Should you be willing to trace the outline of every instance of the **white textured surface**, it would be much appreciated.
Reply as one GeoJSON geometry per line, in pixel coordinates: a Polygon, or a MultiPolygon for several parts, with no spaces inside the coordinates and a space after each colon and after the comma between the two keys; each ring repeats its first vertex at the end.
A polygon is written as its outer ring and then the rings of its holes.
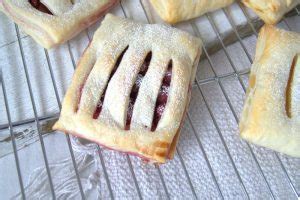
{"type": "MultiPolygon", "coordinates": [[[[238,138],[236,115],[238,118],[243,106],[244,90],[237,77],[229,77],[221,80],[219,84],[215,81],[200,86],[194,85],[189,112],[189,116],[186,120],[183,128],[174,160],[158,168],[154,166],[142,163],[139,159],[109,150],[102,150],[102,155],[114,197],[118,199],[139,199],[139,193],[136,186],[137,183],[141,196],[145,199],[167,199],[167,193],[173,199],[193,199],[193,189],[199,199],[221,199],[214,181],[214,175],[225,199],[246,199],[238,176],[239,175],[251,199],[271,199],[268,188],[250,151],[249,146],[238,138]],[[212,170],[212,175],[204,155],[206,155],[212,170]],[[234,169],[235,165],[238,174],[234,169]]],[[[13,23],[0,12],[0,64],[5,82],[11,116],[14,122],[34,117],[15,28],[13,23]]],[[[55,114],[59,112],[44,50],[25,34],[21,34],[23,48],[38,114],[41,117],[48,114],[55,114]]],[[[280,155],[279,160],[275,153],[264,148],[250,145],[272,191],[277,199],[297,199],[281,166],[281,161],[298,193],[300,193],[300,160],[280,155]]],[[[51,169],[56,194],[60,195],[64,188],[57,186],[58,182],[62,181],[70,187],[68,192],[59,197],[63,199],[74,195],[79,199],[78,187],[65,136],[60,133],[53,133],[44,136],[45,147],[51,169]],[[58,162],[58,166],[52,168],[58,162]]],[[[97,149],[92,145],[83,151],[78,145],[73,145],[81,179],[88,199],[93,199],[98,195],[104,199],[110,198],[108,186],[97,149]],[[86,163],[92,163],[85,170],[86,163]]],[[[72,56],[76,63],[89,41],[86,32],[82,33],[70,41],[71,55],[66,44],[48,51],[49,57],[61,101],[70,81],[73,71],[72,56]]],[[[212,65],[205,59],[199,65],[197,75],[198,80],[214,77],[214,72],[219,76],[234,72],[233,65],[238,71],[248,69],[251,64],[240,42],[227,46],[229,59],[223,49],[210,56],[212,65]]],[[[23,181],[26,186],[29,181],[31,173],[39,167],[45,170],[42,152],[38,141],[36,127],[34,123],[21,126],[14,127],[13,131],[32,135],[25,143],[20,139],[17,143],[23,181]]],[[[8,129],[2,129],[0,133],[0,199],[6,199],[20,192],[14,156],[11,152],[11,141],[1,142],[9,133],[8,129]]],[[[212,42],[218,41],[210,21],[205,16],[189,22],[178,24],[177,27],[195,34],[192,24],[196,26],[206,45],[212,42]]],[[[120,6],[111,11],[116,15],[129,17],[142,22],[148,22],[142,6],[138,0],[122,1],[122,9],[120,6]]],[[[209,15],[222,35],[233,29],[223,12],[219,10],[209,15]]],[[[36,195],[44,193],[50,197],[49,184],[43,171],[37,179],[46,182],[37,182],[36,187],[31,187],[28,191],[38,189],[38,193],[26,192],[28,200],[35,197],[28,194],[36,195]]],[[[236,24],[244,24],[247,20],[238,6],[234,5],[229,9],[236,24]]],[[[256,38],[252,36],[242,40],[251,58],[254,54],[256,38]]],[[[7,120],[2,91],[0,91],[0,125],[7,124],[7,120]]],[[[287,18],[287,23],[296,31],[300,31],[300,16],[287,18]]],[[[155,15],[143,0],[144,5],[151,23],[160,22],[155,15]]],[[[99,23],[89,28],[89,35],[92,35],[99,25],[99,23]]],[[[247,75],[240,78],[246,87],[247,81],[247,75]]],[[[279,26],[287,28],[282,22],[279,26]]]]}

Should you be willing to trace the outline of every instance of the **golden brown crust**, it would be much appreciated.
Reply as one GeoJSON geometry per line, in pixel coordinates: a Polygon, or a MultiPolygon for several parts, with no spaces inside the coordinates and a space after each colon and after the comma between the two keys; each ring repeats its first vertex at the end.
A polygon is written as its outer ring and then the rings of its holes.
{"type": "Polygon", "coordinates": [[[231,4],[235,0],[150,0],[151,3],[161,18],[165,21],[172,24],[194,18],[202,15],[206,13],[226,6],[231,4]]]}
{"type": "Polygon", "coordinates": [[[153,162],[164,163],[168,157],[173,155],[184,113],[190,99],[189,85],[193,82],[201,52],[201,44],[200,40],[182,31],[163,25],[148,25],[135,23],[127,19],[122,19],[108,14],[95,34],[93,40],[83,55],[74,74],[71,84],[64,99],[61,115],[58,122],[54,125],[54,129],[75,134],[103,145],[116,150],[137,154],[153,162]],[[157,85],[160,87],[164,73],[167,69],[170,60],[172,60],[172,77],[167,104],[155,131],[150,130],[153,117],[155,103],[159,90],[152,89],[157,85]],[[141,84],[133,109],[130,130],[125,130],[125,124],[130,90],[135,79],[134,77],[147,54],[151,50],[152,58],[146,74],[141,84]],[[92,117],[100,97],[107,83],[109,75],[119,56],[127,47],[127,49],[117,70],[111,79],[107,87],[101,113],[97,120],[92,117]],[[82,85],[84,85],[81,95],[79,91],[82,85]]]}
{"type": "Polygon", "coordinates": [[[65,12],[61,13],[57,11],[54,15],[50,15],[39,11],[31,6],[28,0],[4,0],[0,2],[0,3],[4,13],[9,17],[13,19],[26,33],[30,35],[42,46],[46,48],[51,48],[55,46],[63,43],[70,39],[76,35],[84,29],[94,23],[98,19],[106,13],[108,9],[112,7],[118,3],[118,0],[93,0],[88,3],[82,2],[76,3],[79,5],[71,5],[65,12]]]}
{"type": "Polygon", "coordinates": [[[286,13],[296,6],[296,5],[300,4],[300,0],[242,0],[242,1],[246,6],[250,8],[267,24],[276,24],[284,15],[286,13]]]}
{"type": "MultiPolygon", "coordinates": [[[[300,34],[277,29],[276,27],[265,25],[260,31],[257,44],[255,59],[252,66],[249,81],[249,87],[247,91],[245,103],[240,123],[240,129],[241,137],[256,144],[296,157],[300,157],[300,116],[288,117],[285,107],[287,99],[286,94],[292,63],[294,59],[300,52],[300,34]]],[[[300,98],[295,92],[292,98],[296,100],[300,98]]],[[[293,109],[298,109],[296,105],[293,109]]],[[[295,85],[292,87],[300,87],[295,85]]]]}

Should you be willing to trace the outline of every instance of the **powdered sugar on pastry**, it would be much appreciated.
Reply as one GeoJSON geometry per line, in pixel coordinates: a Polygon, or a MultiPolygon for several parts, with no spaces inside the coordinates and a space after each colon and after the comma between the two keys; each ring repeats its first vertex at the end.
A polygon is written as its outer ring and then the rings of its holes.
{"type": "Polygon", "coordinates": [[[71,10],[73,5],[72,1],[70,0],[40,0],[40,2],[46,6],[54,15],[60,15],[71,10]]]}
{"type": "Polygon", "coordinates": [[[92,24],[103,15],[105,14],[107,10],[118,3],[118,0],[91,0],[87,1],[79,0],[73,3],[69,0],[44,0],[40,1],[38,0],[34,1],[22,0],[3,0],[1,4],[5,14],[14,20],[19,25],[20,25],[25,32],[30,35],[40,44],[45,48],[49,48],[65,42],[87,27],[92,24]]]}
{"type": "Polygon", "coordinates": [[[150,25],[137,23],[108,14],[95,34],[94,38],[82,57],[76,70],[70,87],[65,97],[60,118],[54,128],[63,131],[78,134],[86,138],[114,149],[127,152],[132,152],[147,158],[154,162],[162,163],[174,153],[170,149],[172,145],[177,139],[176,135],[179,131],[190,96],[189,88],[192,83],[201,52],[201,43],[199,39],[192,36],[187,33],[168,26],[154,24],[150,25]]]}
{"type": "Polygon", "coordinates": [[[295,55],[291,68],[290,76],[289,78],[289,82],[287,90],[288,100],[290,105],[287,107],[289,114],[291,118],[295,118],[296,120],[300,121],[300,54],[296,54],[298,55],[295,55]]]}
{"type": "Polygon", "coordinates": [[[300,34],[278,29],[272,26],[264,26],[261,30],[258,39],[255,58],[251,69],[251,73],[249,79],[249,86],[241,119],[240,124],[241,137],[256,144],[261,145],[292,156],[300,157],[300,132],[299,109],[299,70],[298,57],[300,50],[300,34]]]}

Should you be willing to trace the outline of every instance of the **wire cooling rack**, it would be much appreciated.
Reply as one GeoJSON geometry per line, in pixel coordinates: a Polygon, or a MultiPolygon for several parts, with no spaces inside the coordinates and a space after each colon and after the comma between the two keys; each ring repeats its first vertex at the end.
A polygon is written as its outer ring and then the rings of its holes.
{"type": "MultiPolygon", "coordinates": [[[[113,152],[96,146],[96,156],[99,161],[101,187],[97,196],[102,199],[258,199],[298,199],[300,190],[300,161],[248,143],[239,139],[237,128],[248,80],[249,68],[253,60],[257,31],[257,27],[246,8],[236,3],[241,12],[252,35],[247,38],[236,23],[229,7],[219,10],[226,17],[220,21],[229,23],[236,43],[230,45],[221,31],[213,13],[209,13],[200,18],[176,26],[190,32],[203,40],[203,59],[199,65],[190,107],[176,152],[175,159],[162,166],[155,166],[142,163],[139,159],[125,154],[113,152]],[[203,18],[208,22],[219,49],[213,52],[201,29],[203,18]]],[[[74,137],[57,133],[51,133],[51,126],[56,119],[61,108],[61,101],[77,61],[99,23],[62,47],[49,51],[37,46],[30,38],[19,30],[18,26],[11,23],[9,27],[1,26],[2,32],[10,35],[0,47],[1,83],[2,93],[0,93],[1,113],[0,135],[4,135],[0,149],[0,196],[27,199],[31,199],[32,192],[27,188],[30,183],[30,174],[38,166],[45,170],[46,188],[50,196],[40,196],[40,198],[61,198],[55,179],[61,179],[54,175],[53,163],[60,163],[66,157],[70,158],[71,168],[76,194],[75,199],[91,199],[89,192],[83,185],[85,174],[79,168],[80,164],[74,152],[74,137]],[[48,73],[47,85],[41,85],[35,80],[39,74],[43,80],[48,73]],[[43,103],[39,96],[52,99],[55,103],[43,103]],[[43,68],[38,75],[32,72],[36,66],[43,68]],[[64,77],[58,70],[65,70],[69,77],[64,77]],[[17,88],[14,82],[20,82],[23,88],[17,88]],[[26,90],[28,97],[24,97],[21,90],[26,90]],[[10,51],[17,52],[15,55],[9,56],[10,51]],[[17,72],[7,69],[17,67],[17,72]],[[57,155],[64,151],[63,157],[57,155]],[[46,61],[39,61],[40,56],[46,61]],[[27,150],[35,145],[34,150],[27,150]],[[30,138],[24,142],[29,134],[30,138]],[[47,92],[52,93],[50,98],[47,92]]],[[[139,20],[142,14],[145,22],[153,23],[157,22],[146,2],[136,1],[122,1],[120,6],[113,11],[114,14],[139,20]]],[[[299,7],[294,9],[296,16],[284,18],[279,26],[289,30],[299,31],[300,27],[299,7]]]]}

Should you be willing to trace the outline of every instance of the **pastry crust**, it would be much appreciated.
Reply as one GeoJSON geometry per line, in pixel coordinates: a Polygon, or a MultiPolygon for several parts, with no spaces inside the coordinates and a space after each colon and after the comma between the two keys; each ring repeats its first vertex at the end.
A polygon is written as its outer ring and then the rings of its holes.
{"type": "Polygon", "coordinates": [[[299,60],[300,50],[300,34],[278,29],[270,25],[265,25],[261,30],[259,34],[256,50],[255,60],[252,66],[249,81],[249,87],[246,96],[245,104],[240,123],[240,129],[241,137],[253,143],[296,157],[300,157],[300,114],[299,110],[300,96],[299,87],[300,89],[300,64],[299,60]]]}
{"type": "Polygon", "coordinates": [[[246,6],[251,8],[266,24],[276,24],[284,15],[285,14],[297,5],[300,4],[300,0],[242,0],[242,1],[246,6]]]}
{"type": "Polygon", "coordinates": [[[48,49],[63,43],[70,39],[89,26],[106,13],[108,9],[112,7],[118,3],[118,0],[99,0],[77,1],[73,4],[70,0],[42,0],[41,2],[51,11],[53,15],[41,12],[31,5],[28,0],[2,0],[0,3],[2,10],[6,15],[14,20],[25,32],[33,37],[35,41],[39,43],[43,47],[48,49]]]}
{"type": "Polygon", "coordinates": [[[69,88],[64,99],[60,117],[53,129],[74,134],[115,150],[137,154],[155,163],[164,163],[168,157],[173,156],[183,118],[191,93],[189,88],[194,79],[201,52],[201,40],[184,32],[168,26],[155,24],[151,25],[140,24],[108,14],[107,14],[100,27],[96,32],[92,41],[80,60],[69,88]],[[153,118],[156,99],[170,60],[172,60],[172,78],[167,102],[162,116],[155,131],[150,131],[153,118]],[[147,72],[140,86],[133,109],[130,130],[125,130],[126,116],[130,93],[140,67],[149,52],[152,52],[152,58],[147,72]],[[97,119],[93,119],[93,114],[106,85],[107,85],[101,113],[97,119]],[[110,74],[118,58],[125,48],[126,50],[116,71],[108,83],[110,74]]]}
{"type": "Polygon", "coordinates": [[[202,15],[206,13],[226,6],[229,5],[235,1],[233,0],[150,0],[151,3],[161,18],[165,21],[172,24],[190,19],[195,18],[202,15]]]}

